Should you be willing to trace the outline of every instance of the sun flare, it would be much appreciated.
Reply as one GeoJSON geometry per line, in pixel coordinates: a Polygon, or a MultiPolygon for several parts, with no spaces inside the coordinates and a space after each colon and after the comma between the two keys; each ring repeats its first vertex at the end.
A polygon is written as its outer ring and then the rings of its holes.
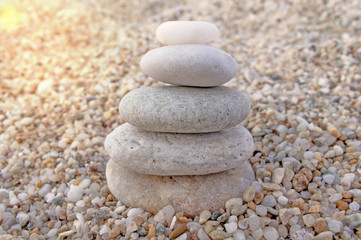
{"type": "Polygon", "coordinates": [[[20,26],[21,14],[20,10],[16,7],[13,5],[9,4],[2,7],[0,7],[0,29],[7,30],[13,30],[19,27],[20,26]]]}

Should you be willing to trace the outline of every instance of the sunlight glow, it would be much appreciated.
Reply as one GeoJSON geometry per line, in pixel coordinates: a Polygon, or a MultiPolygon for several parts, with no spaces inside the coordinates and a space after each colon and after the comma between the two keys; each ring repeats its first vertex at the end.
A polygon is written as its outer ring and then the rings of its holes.
{"type": "Polygon", "coordinates": [[[20,26],[21,13],[20,13],[19,9],[12,5],[9,4],[1,7],[0,8],[0,29],[9,30],[14,30],[20,26]]]}

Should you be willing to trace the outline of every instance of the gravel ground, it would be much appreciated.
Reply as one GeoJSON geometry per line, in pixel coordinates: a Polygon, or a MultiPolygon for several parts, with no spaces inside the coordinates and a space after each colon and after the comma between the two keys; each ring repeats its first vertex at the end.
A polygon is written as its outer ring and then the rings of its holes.
{"type": "Polygon", "coordinates": [[[361,239],[361,185],[359,180],[361,175],[361,68],[361,1],[326,1],[158,1],[88,0],[70,1],[20,0],[0,2],[0,239],[135,239],[140,238],[165,239],[169,237],[181,239],[295,239],[361,239]],[[229,200],[224,208],[212,213],[206,210],[193,219],[176,212],[169,205],[154,216],[139,209],[127,208],[113,198],[108,189],[105,177],[105,166],[108,160],[103,147],[104,137],[122,123],[117,114],[117,105],[124,94],[140,86],[158,84],[139,71],[140,56],[161,45],[155,41],[155,28],[166,20],[203,20],[213,22],[219,27],[222,37],[212,45],[232,54],[240,64],[239,74],[227,85],[237,88],[249,96],[254,110],[243,124],[253,134],[257,149],[251,160],[257,179],[241,198],[229,200]]]}

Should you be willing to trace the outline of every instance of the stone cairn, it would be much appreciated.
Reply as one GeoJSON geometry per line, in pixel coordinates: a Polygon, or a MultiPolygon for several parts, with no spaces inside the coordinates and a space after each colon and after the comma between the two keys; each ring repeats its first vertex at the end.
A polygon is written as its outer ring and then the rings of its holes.
{"type": "Polygon", "coordinates": [[[189,216],[198,214],[203,210],[214,210],[224,207],[224,203],[229,199],[241,196],[254,179],[254,173],[248,160],[254,150],[253,138],[249,132],[239,124],[250,114],[251,106],[249,99],[239,91],[222,85],[232,79],[237,73],[238,65],[234,58],[223,51],[203,44],[219,37],[218,28],[212,23],[193,21],[174,21],[161,24],[158,28],[156,34],[157,39],[166,46],[149,51],[142,59],[140,65],[144,73],[157,80],[171,85],[145,87],[131,91],[121,101],[119,107],[121,118],[127,122],[116,128],[105,140],[105,148],[111,159],[107,164],[106,175],[109,188],[113,195],[125,205],[142,208],[147,211],[155,213],[167,205],[172,205],[177,212],[182,212],[189,216]]]}

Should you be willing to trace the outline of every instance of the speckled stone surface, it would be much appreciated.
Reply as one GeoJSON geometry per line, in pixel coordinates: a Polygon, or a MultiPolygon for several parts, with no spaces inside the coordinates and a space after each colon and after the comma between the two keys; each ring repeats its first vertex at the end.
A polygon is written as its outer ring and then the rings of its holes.
{"type": "Polygon", "coordinates": [[[225,202],[231,198],[238,197],[242,194],[255,178],[251,165],[247,162],[238,165],[238,168],[220,173],[200,176],[175,176],[167,177],[139,174],[118,164],[114,161],[110,160],[107,165],[106,174],[108,187],[113,195],[119,200],[127,206],[138,207],[150,212],[155,213],[167,205],[171,205],[175,208],[176,212],[182,212],[187,215],[194,215],[198,214],[205,209],[214,210],[224,207],[225,202]]]}
{"type": "Polygon", "coordinates": [[[186,133],[217,132],[235,126],[245,120],[251,109],[251,105],[249,99],[242,93],[235,89],[223,86],[220,87],[206,88],[182,87],[176,86],[154,86],[150,87],[146,87],[134,90],[126,95],[121,101],[119,105],[119,110],[121,118],[134,126],[150,131],[186,133]]]}
{"type": "Polygon", "coordinates": [[[142,130],[126,123],[116,128],[111,134],[110,132],[105,141],[105,148],[110,157],[114,161],[135,171],[141,173],[167,176],[172,175],[197,175],[213,173],[224,171],[238,166],[243,162],[247,161],[254,151],[254,145],[252,136],[245,128],[240,125],[220,132],[200,134],[186,134],[164,133],[151,132],[142,130]]]}
{"type": "Polygon", "coordinates": [[[216,86],[226,83],[234,77],[237,73],[238,65],[235,59],[227,53],[219,49],[204,45],[192,44],[187,44],[183,45],[179,45],[167,46],[151,50],[144,55],[140,63],[142,71],[158,81],[177,85],[205,87],[216,86]]]}

